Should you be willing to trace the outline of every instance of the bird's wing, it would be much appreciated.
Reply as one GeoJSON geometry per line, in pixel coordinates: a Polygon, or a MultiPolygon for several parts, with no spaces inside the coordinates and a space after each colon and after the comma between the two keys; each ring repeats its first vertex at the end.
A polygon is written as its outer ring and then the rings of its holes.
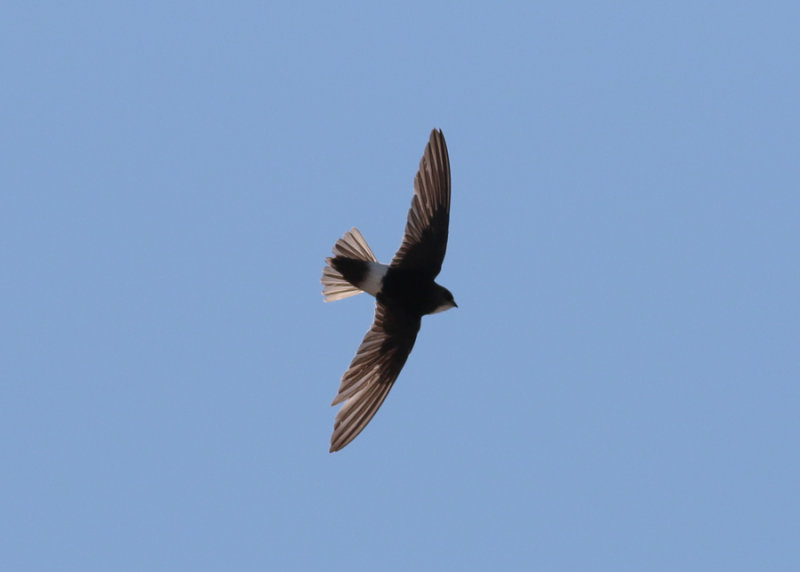
{"type": "Polygon", "coordinates": [[[391,262],[391,267],[414,269],[422,271],[434,278],[440,271],[446,250],[448,234],[450,203],[450,169],[448,152],[442,131],[434,129],[426,146],[414,184],[415,190],[408,216],[403,242],[391,262]]]}
{"type": "Polygon", "coordinates": [[[342,379],[338,393],[332,404],[345,403],[336,416],[331,442],[331,452],[340,450],[354,439],[366,426],[380,407],[398,376],[412,349],[420,326],[420,318],[396,311],[391,311],[378,301],[373,323],[342,379]]]}

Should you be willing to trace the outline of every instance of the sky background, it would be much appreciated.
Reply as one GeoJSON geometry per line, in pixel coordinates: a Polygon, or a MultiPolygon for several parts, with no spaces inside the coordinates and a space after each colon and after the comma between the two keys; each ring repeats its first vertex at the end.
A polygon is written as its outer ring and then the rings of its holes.
{"type": "Polygon", "coordinates": [[[547,570],[800,570],[800,301],[800,7],[794,2],[557,3],[179,2],[4,2],[0,12],[0,508],[0,570],[547,570]],[[387,263],[400,243],[419,161],[432,127],[443,128],[450,151],[453,184],[449,250],[439,281],[453,291],[460,308],[426,318],[410,359],[383,407],[364,433],[340,453],[328,454],[337,385],[372,320],[374,302],[367,295],[324,305],[319,281],[325,258],[343,232],[357,225],[381,260],[387,263]]]}

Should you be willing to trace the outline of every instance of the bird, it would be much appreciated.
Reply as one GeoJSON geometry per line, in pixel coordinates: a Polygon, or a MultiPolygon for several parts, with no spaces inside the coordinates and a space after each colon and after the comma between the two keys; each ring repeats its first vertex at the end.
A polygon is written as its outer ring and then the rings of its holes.
{"type": "Polygon", "coordinates": [[[405,364],[413,347],[424,315],[433,314],[457,307],[452,292],[435,282],[444,261],[448,238],[451,187],[449,155],[442,131],[433,128],[414,180],[414,192],[401,245],[388,266],[380,263],[359,230],[354,227],[335,243],[332,257],[327,258],[322,277],[323,295],[326,302],[338,300],[366,292],[376,298],[374,320],[343,377],[332,405],[344,404],[336,415],[330,448],[331,453],[341,450],[361,433],[383,403],[405,364]]]}

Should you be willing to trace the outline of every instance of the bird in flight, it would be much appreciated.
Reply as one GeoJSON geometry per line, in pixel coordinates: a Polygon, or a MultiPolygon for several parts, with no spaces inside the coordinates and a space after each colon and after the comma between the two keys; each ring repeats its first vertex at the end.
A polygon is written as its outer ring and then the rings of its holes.
{"type": "Polygon", "coordinates": [[[423,315],[437,313],[457,306],[450,291],[433,281],[441,270],[447,244],[450,206],[450,172],[448,152],[442,131],[434,129],[426,146],[414,183],[414,194],[409,212],[402,244],[389,265],[380,264],[357,227],[353,228],[337,241],[323,271],[322,279],[324,300],[328,302],[366,292],[377,298],[374,320],[343,377],[332,406],[345,402],[336,417],[331,442],[330,452],[338,451],[351,442],[368,424],[384,401],[413,348],[423,315]]]}

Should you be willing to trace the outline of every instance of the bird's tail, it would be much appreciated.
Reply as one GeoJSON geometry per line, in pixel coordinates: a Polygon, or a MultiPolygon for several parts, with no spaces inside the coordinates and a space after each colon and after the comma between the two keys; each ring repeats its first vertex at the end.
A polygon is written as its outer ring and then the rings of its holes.
{"type": "Polygon", "coordinates": [[[346,259],[377,263],[377,259],[366,241],[357,228],[353,228],[346,232],[342,238],[337,241],[333,248],[334,257],[326,259],[327,264],[323,271],[321,282],[323,286],[323,293],[325,302],[338,300],[361,293],[362,289],[357,287],[347,280],[333,265],[335,259],[346,259]]]}

